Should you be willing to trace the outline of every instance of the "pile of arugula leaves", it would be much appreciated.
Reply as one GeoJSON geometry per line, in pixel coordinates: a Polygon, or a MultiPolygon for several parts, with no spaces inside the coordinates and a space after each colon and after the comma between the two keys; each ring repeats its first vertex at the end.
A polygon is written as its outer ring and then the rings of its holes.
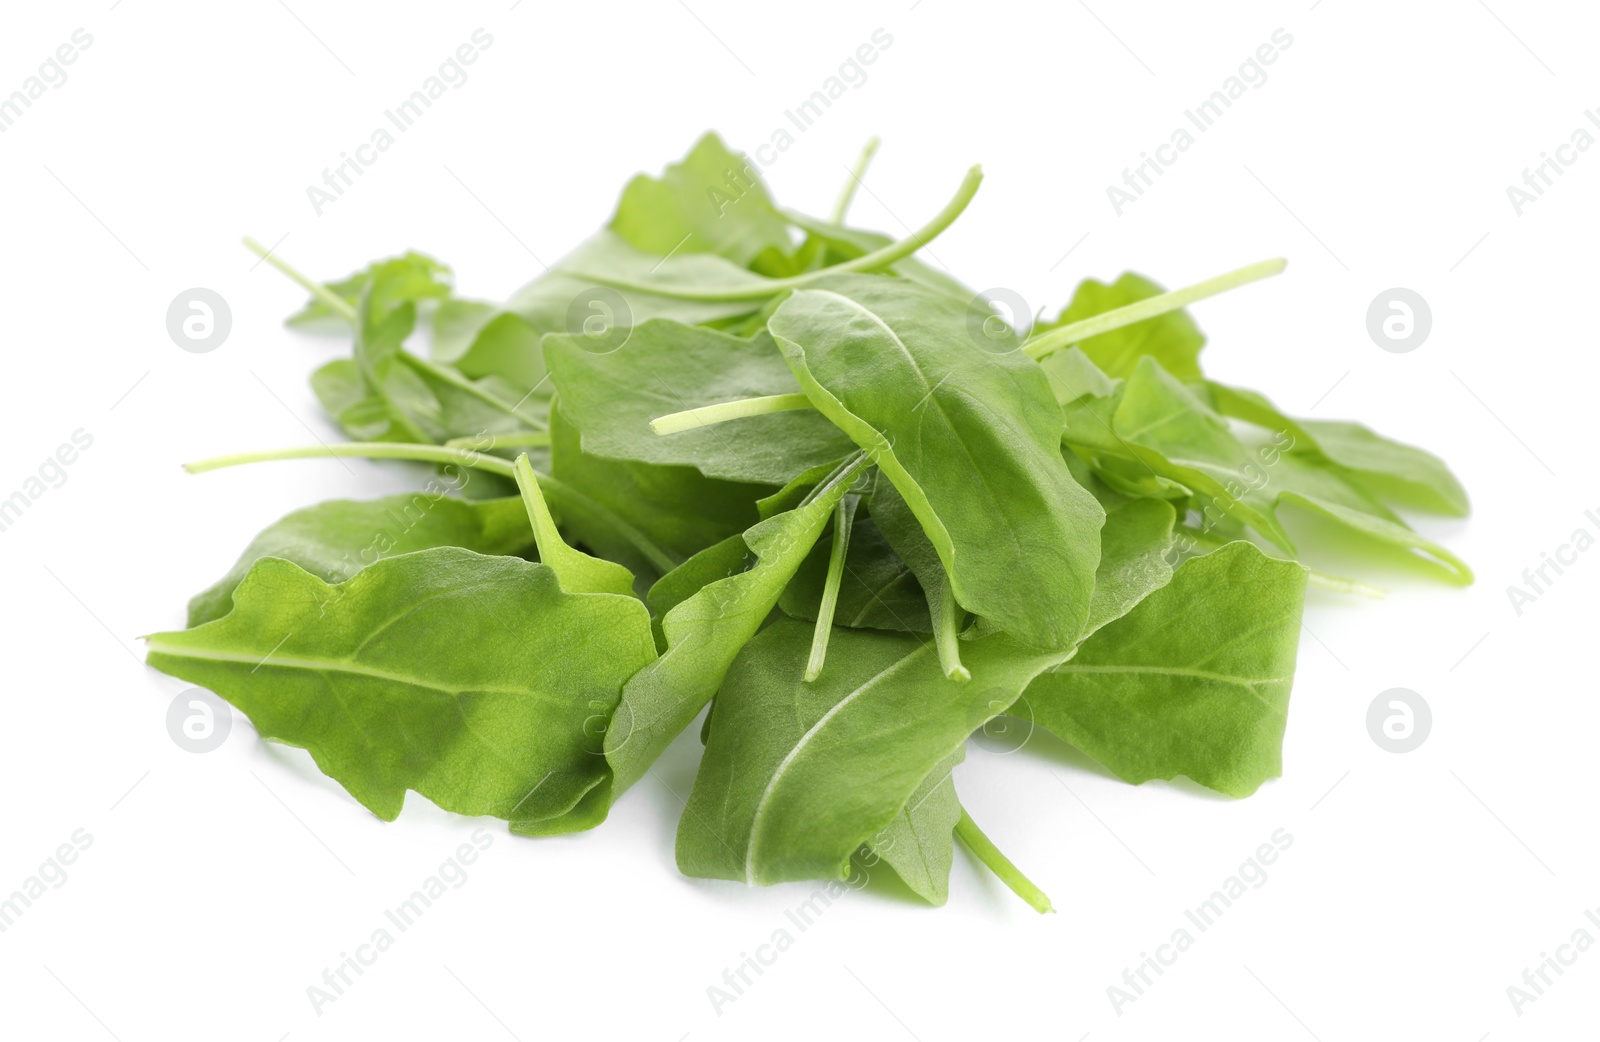
{"type": "Polygon", "coordinates": [[[980,831],[958,801],[951,774],[971,737],[1007,711],[1021,713],[1132,783],[1181,776],[1239,798],[1278,774],[1306,583],[1363,589],[1299,565],[1278,510],[1298,505],[1358,538],[1412,555],[1450,582],[1472,581],[1463,562],[1411,529],[1386,503],[1462,516],[1467,495],[1438,458],[1354,424],[1291,418],[1258,393],[1206,379],[1197,361],[1204,339],[1182,307],[1283,268],[1267,261],[1170,294],[1137,275],[1083,283],[1060,314],[1022,336],[969,288],[912,256],[960,215],[980,183],[975,167],[944,211],[899,241],[843,222],[870,147],[828,220],[779,208],[744,159],[707,134],[683,162],[629,182],[608,225],[502,305],[457,297],[449,268],[417,252],[381,261],[341,281],[321,285],[253,247],[312,294],[290,325],[353,330],[354,352],[315,371],[314,392],[352,442],[224,457],[189,465],[193,472],[260,460],[339,456],[416,461],[439,468],[419,493],[302,508],[261,532],[225,577],[190,602],[188,628],[148,637],[150,665],[216,692],[246,714],[263,737],[299,747],[378,817],[394,820],[409,789],[456,813],[502,817],[517,834],[546,835],[590,828],[704,710],[704,754],[677,833],[677,862],[687,875],[754,882],[844,878],[853,856],[876,856],[928,902],[945,901],[955,836],[1036,909],[1050,904],[980,831]]]}

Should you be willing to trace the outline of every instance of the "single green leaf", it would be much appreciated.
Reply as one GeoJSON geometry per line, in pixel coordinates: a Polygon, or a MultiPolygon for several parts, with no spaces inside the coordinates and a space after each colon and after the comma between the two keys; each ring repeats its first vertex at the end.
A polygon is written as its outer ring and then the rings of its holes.
{"type": "Polygon", "coordinates": [[[1281,749],[1295,664],[1306,579],[1305,568],[1267,556],[1248,542],[1234,542],[1208,555],[1184,561],[1167,584],[1087,640],[1073,658],[1042,674],[1029,685],[1023,697],[1035,721],[1132,783],[1183,776],[1238,798],[1253,793],[1264,780],[1281,774],[1281,749]]]}
{"type": "Polygon", "coordinates": [[[381,560],[335,586],[284,560],[260,560],[235,590],[233,611],[199,628],[151,636],[148,660],[153,667],[213,691],[243,711],[263,737],[308,749],[320,768],[384,821],[398,817],[408,788],[453,812],[505,818],[515,831],[540,834],[590,827],[605,815],[606,799],[584,797],[610,783],[598,738],[627,678],[655,658],[646,608],[632,597],[562,592],[550,567],[507,557],[487,557],[457,548],[438,548],[381,560]]]}
{"type": "Polygon", "coordinates": [[[792,246],[786,224],[774,213],[774,205],[754,165],[744,156],[729,149],[715,133],[706,133],[681,162],[668,165],[660,178],[640,173],[625,188],[609,228],[636,249],[658,256],[710,253],[719,255],[747,268],[763,253],[787,253],[792,246]]]}
{"type": "Polygon", "coordinates": [[[1322,458],[1343,477],[1377,497],[1451,516],[1465,516],[1471,511],[1467,493],[1443,461],[1425,450],[1381,436],[1361,424],[1342,421],[1297,420],[1287,416],[1257,392],[1209,381],[1204,385],[1217,409],[1224,414],[1270,430],[1285,430],[1294,438],[1293,453],[1322,458]]]}
{"type": "Polygon", "coordinates": [[[1033,678],[1071,653],[1028,649],[1003,632],[963,642],[963,660],[973,672],[970,682],[946,680],[931,645],[916,636],[837,628],[830,643],[828,668],[815,683],[800,679],[811,642],[810,625],[780,618],[749,642],[722,684],[706,751],[678,830],[677,856],[680,869],[689,875],[766,884],[792,880],[845,878],[852,852],[886,834],[930,775],[961,749],[971,732],[1006,710],[1033,678]]]}
{"type": "Polygon", "coordinates": [[[563,414],[582,431],[582,450],[593,455],[663,465],[692,466],[709,477],[738,482],[782,484],[801,471],[836,461],[854,448],[850,440],[819,413],[810,409],[737,419],[667,435],[656,435],[649,424],[656,417],[729,401],[801,391],[771,336],[763,333],[750,340],[666,320],[651,320],[635,327],[623,346],[609,353],[592,353],[582,338],[555,334],[544,341],[546,358],[561,396],[563,414]]]}
{"type": "Polygon", "coordinates": [[[521,555],[535,546],[521,503],[516,497],[468,501],[451,496],[475,479],[467,468],[453,468],[450,473],[431,480],[421,491],[402,493],[368,501],[332,500],[292,512],[269,526],[254,538],[227,574],[189,602],[187,626],[194,627],[222,617],[232,609],[234,590],[257,561],[268,557],[286,559],[326,582],[341,583],[380,559],[436,547],[455,546],[487,555],[521,555]]]}
{"type": "MultiPolygon", "coordinates": [[[[404,301],[416,302],[446,298],[451,292],[453,278],[450,267],[424,254],[412,251],[397,257],[379,260],[341,280],[325,284],[327,290],[354,308],[363,294],[383,272],[385,284],[379,303],[383,312],[404,301]]],[[[289,326],[323,326],[345,330],[349,324],[345,316],[334,312],[328,303],[313,296],[302,309],[285,320],[289,326]]]]}
{"type": "MultiPolygon", "coordinates": [[[[1186,380],[1201,378],[1197,356],[1205,343],[1204,337],[1186,311],[1171,312],[1083,340],[1078,346],[1087,357],[1110,377],[1124,378],[1132,374],[1141,358],[1152,357],[1174,375],[1186,380]]],[[[1079,285],[1071,302],[1054,321],[1035,325],[1034,336],[1164,293],[1162,286],[1129,271],[1109,285],[1090,278],[1079,285]]]]}
{"type": "Polygon", "coordinates": [[[990,353],[971,340],[964,306],[924,288],[895,278],[849,275],[828,277],[815,288],[796,291],[776,311],[768,325],[811,402],[867,452],[908,503],[939,554],[959,604],[1037,647],[1070,648],[1085,621],[1099,550],[1100,506],[1073,479],[1059,451],[1063,415],[1040,368],[1021,352],[990,353]]]}
{"type": "Polygon", "coordinates": [[[951,771],[964,758],[964,745],[939,763],[922,781],[893,820],[870,841],[871,851],[888,864],[909,888],[934,906],[942,906],[948,901],[948,879],[953,860],[953,834],[962,812],[951,771]]]}
{"type": "MultiPolygon", "coordinates": [[[[659,755],[717,692],[732,661],[775,607],[782,592],[827,525],[835,507],[866,463],[858,454],[816,488],[809,499],[795,509],[754,525],[743,536],[756,560],[747,571],[710,583],[666,613],[662,626],[668,650],[629,681],[605,741],[605,751],[615,773],[617,793],[640,779],[659,755]]],[[[794,677],[797,684],[804,669],[803,656],[794,677]]]]}
{"type": "Polygon", "coordinates": [[[692,467],[659,465],[597,457],[582,450],[579,430],[567,420],[563,406],[558,405],[551,414],[552,475],[577,492],[605,509],[605,515],[596,516],[573,511],[557,503],[558,512],[579,540],[605,558],[616,561],[643,576],[658,577],[699,551],[745,530],[757,520],[755,501],[768,491],[768,487],[713,480],[692,467]],[[631,528],[649,544],[642,547],[637,536],[618,530],[612,518],[626,518],[631,528]]]}

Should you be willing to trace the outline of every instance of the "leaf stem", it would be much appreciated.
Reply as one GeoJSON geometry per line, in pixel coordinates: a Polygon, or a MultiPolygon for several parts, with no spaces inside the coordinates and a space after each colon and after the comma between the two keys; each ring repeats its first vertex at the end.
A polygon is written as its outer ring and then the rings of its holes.
{"type": "Polygon", "coordinates": [[[837,225],[842,224],[853,200],[856,190],[881,143],[879,137],[873,136],[866,142],[854,167],[850,172],[850,177],[843,187],[831,214],[831,223],[837,225]]]}
{"type": "Polygon", "coordinates": [[[349,303],[322,284],[310,279],[280,259],[266,247],[247,236],[243,240],[244,245],[289,278],[303,287],[335,313],[352,322],[356,320],[356,311],[349,303]]]}
{"type": "Polygon", "coordinates": [[[1048,897],[1015,866],[976,825],[965,807],[953,832],[973,854],[1019,897],[1040,913],[1053,913],[1054,909],[1048,897]]]}
{"type": "Polygon", "coordinates": [[[845,495],[835,508],[833,538],[823,592],[820,600],[811,650],[804,676],[805,683],[813,682],[819,677],[824,665],[852,530],[854,517],[860,497],[845,495]]]}
{"type": "Polygon", "coordinates": [[[960,658],[958,624],[961,614],[956,604],[950,582],[947,577],[942,585],[937,601],[930,603],[933,615],[932,622],[936,650],[942,671],[948,679],[964,682],[971,680],[970,671],[963,665],[960,658]]]}
{"type": "MultiPolygon", "coordinates": [[[[514,465],[509,461],[469,449],[414,443],[371,443],[351,442],[249,452],[220,456],[185,464],[183,468],[193,474],[246,464],[284,460],[346,457],[405,460],[464,465],[515,480],[514,465]]],[[[636,549],[664,575],[680,562],[640,530],[612,511],[556,478],[540,473],[538,478],[541,488],[549,494],[560,510],[588,514],[610,528],[636,549]]]]}
{"type": "Polygon", "coordinates": [[[1255,281],[1279,274],[1286,268],[1287,260],[1277,258],[1252,264],[1184,288],[1144,299],[1041,334],[1025,343],[1023,349],[1032,358],[1040,360],[1057,351],[1094,336],[1185,307],[1191,303],[1255,281]]]}
{"type": "Polygon", "coordinates": [[[750,398],[687,410],[658,417],[650,422],[651,430],[658,435],[673,434],[739,418],[813,408],[805,394],[793,393],[750,398]]]}
{"type": "Polygon", "coordinates": [[[921,249],[949,227],[962,213],[975,195],[982,180],[981,166],[973,166],[967,173],[956,193],[940,212],[925,224],[902,239],[849,261],[815,271],[780,279],[763,279],[759,284],[715,289],[688,289],[661,283],[635,282],[587,272],[557,269],[566,275],[621,289],[672,299],[712,302],[762,301],[786,290],[802,288],[825,275],[855,272],[871,272],[888,267],[921,249]]]}
{"type": "Polygon", "coordinates": [[[453,370],[439,365],[402,350],[397,356],[416,371],[449,384],[457,389],[514,419],[531,427],[538,428],[538,419],[517,412],[517,406],[510,404],[453,370]]]}
{"type": "Polygon", "coordinates": [[[468,449],[436,445],[388,442],[348,442],[245,452],[214,457],[184,464],[184,469],[192,473],[201,473],[251,463],[301,459],[347,457],[377,459],[392,459],[465,465],[514,479],[513,465],[508,461],[468,449]]]}
{"type": "Polygon", "coordinates": [[[454,438],[444,442],[446,448],[471,448],[485,451],[493,449],[506,448],[547,447],[551,445],[551,434],[547,429],[536,431],[502,433],[487,436],[487,443],[484,443],[484,435],[476,435],[454,438]]]}

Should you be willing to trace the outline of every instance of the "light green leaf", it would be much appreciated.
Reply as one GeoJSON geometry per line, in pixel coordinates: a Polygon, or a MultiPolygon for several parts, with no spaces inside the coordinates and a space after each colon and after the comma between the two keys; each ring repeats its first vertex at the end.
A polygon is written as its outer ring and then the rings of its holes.
{"type": "MultiPolygon", "coordinates": [[[[1142,357],[1153,358],[1174,375],[1185,380],[1201,378],[1197,356],[1205,343],[1205,338],[1186,311],[1177,310],[1086,339],[1078,345],[1087,358],[1112,378],[1124,378],[1132,374],[1142,357]]],[[[1128,271],[1109,285],[1090,278],[1079,285],[1071,302],[1054,321],[1036,325],[1032,332],[1034,336],[1164,293],[1162,286],[1128,271]]]]}
{"type": "Polygon", "coordinates": [[[1219,412],[1269,430],[1285,430],[1294,438],[1293,452],[1323,460],[1338,471],[1341,476],[1379,498],[1451,516],[1465,516],[1471,511],[1467,493],[1443,461],[1425,450],[1384,437],[1360,424],[1343,421],[1298,420],[1288,417],[1258,392],[1207,381],[1205,386],[1219,412]]]}
{"type": "Polygon", "coordinates": [[[938,553],[959,604],[1036,647],[1071,647],[1085,620],[1097,562],[1103,510],[1073,479],[1059,452],[1063,415],[1040,368],[1020,352],[994,354],[977,345],[969,335],[966,308],[925,288],[895,278],[851,275],[827,277],[816,288],[797,291],[775,311],[769,326],[812,404],[864,449],[905,499],[938,553]]]}
{"type": "Polygon", "coordinates": [[[647,611],[632,597],[562,592],[551,568],[507,557],[487,557],[456,548],[438,548],[381,560],[339,585],[328,584],[288,561],[260,560],[235,590],[233,612],[201,627],[149,637],[149,664],[213,691],[243,711],[263,737],[308,749],[319,767],[383,820],[398,817],[408,788],[452,812],[507,818],[514,831],[541,834],[590,827],[604,816],[606,800],[584,798],[610,781],[598,738],[627,678],[655,658],[647,611]]]}
{"type": "Polygon", "coordinates": [[[879,832],[870,843],[872,851],[888,864],[909,888],[934,906],[942,906],[948,901],[948,879],[953,859],[953,834],[962,812],[951,772],[965,755],[964,745],[937,765],[923,780],[888,826],[879,832]]]}
{"type": "MultiPolygon", "coordinates": [[[[667,646],[665,653],[628,682],[605,743],[605,753],[615,772],[617,793],[637,781],[672,740],[716,693],[733,659],[775,607],[782,592],[827,525],[834,509],[866,462],[858,455],[823,482],[801,506],[752,526],[743,537],[757,559],[747,571],[708,584],[666,613],[662,626],[667,646]]],[[[803,655],[794,678],[798,684],[806,662],[803,655]]],[[[810,628],[806,628],[809,655],[810,628]]]]}
{"type": "Polygon", "coordinates": [[[269,526],[255,537],[226,575],[189,601],[187,626],[194,627],[222,617],[233,608],[233,591],[258,560],[269,557],[286,559],[326,582],[341,583],[380,559],[441,546],[455,546],[487,555],[521,555],[535,545],[521,502],[515,497],[470,501],[450,496],[472,480],[472,471],[459,467],[447,482],[444,476],[431,480],[422,491],[394,495],[368,501],[332,500],[292,512],[269,526]]]}
{"type": "Polygon", "coordinates": [[[831,636],[828,669],[812,684],[801,679],[812,638],[809,624],[780,618],[747,644],[720,690],[704,758],[679,828],[677,854],[680,869],[690,875],[767,884],[792,880],[845,878],[853,851],[887,833],[929,776],[958,751],[976,728],[1008,707],[1035,676],[1071,654],[1028,649],[1004,633],[963,641],[963,659],[973,674],[967,683],[945,679],[932,646],[916,636],[839,628],[831,636]]]}
{"type": "MultiPolygon", "coordinates": [[[[377,261],[345,278],[325,285],[327,290],[354,308],[366,290],[377,280],[380,273],[385,275],[378,311],[385,312],[404,301],[418,302],[449,297],[454,279],[449,266],[421,253],[411,251],[400,256],[377,261]]],[[[286,324],[292,326],[316,327],[324,326],[342,331],[348,328],[348,318],[337,313],[324,301],[314,295],[301,310],[287,318],[286,324]]]]}
{"type": "Polygon", "coordinates": [[[1266,556],[1250,543],[1235,542],[1207,555],[1184,561],[1169,582],[1087,640],[1075,656],[1033,680],[1023,696],[1034,720],[1132,783],[1183,776],[1237,798],[1253,793],[1264,780],[1281,774],[1281,748],[1296,657],[1307,572],[1299,565],[1266,556]]]}
{"type": "Polygon", "coordinates": [[[593,557],[569,546],[561,537],[528,458],[525,454],[518,457],[514,466],[515,476],[539,550],[539,559],[556,573],[562,589],[570,593],[609,593],[627,597],[632,597],[634,576],[627,568],[613,562],[593,557]]]}
{"type": "Polygon", "coordinates": [[[738,419],[662,436],[653,432],[649,421],[664,415],[751,397],[800,392],[800,388],[773,339],[764,333],[748,340],[667,320],[651,320],[635,327],[623,346],[608,353],[592,353],[581,338],[555,334],[544,341],[545,355],[561,394],[563,414],[582,431],[582,450],[592,455],[663,465],[693,466],[709,477],[738,482],[781,484],[808,468],[836,461],[854,449],[850,440],[818,412],[808,409],[738,419]]]}
{"type": "Polygon", "coordinates": [[[625,187],[609,228],[638,250],[660,257],[704,253],[716,254],[746,268],[764,253],[785,255],[792,245],[786,224],[774,213],[774,205],[753,162],[729,149],[714,132],[705,134],[681,163],[669,164],[659,178],[640,173],[625,187]]]}

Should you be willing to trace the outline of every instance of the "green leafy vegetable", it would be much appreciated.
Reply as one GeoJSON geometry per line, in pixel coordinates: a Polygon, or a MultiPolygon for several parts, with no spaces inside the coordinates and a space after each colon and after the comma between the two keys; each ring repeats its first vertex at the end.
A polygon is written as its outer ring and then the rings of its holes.
{"type": "Polygon", "coordinates": [[[405,252],[323,285],[250,239],[246,245],[311,295],[291,325],[348,330],[352,349],[314,370],[312,388],[350,442],[233,453],[187,465],[195,473],[253,462],[347,458],[403,462],[420,491],[365,502],[333,501],[296,511],[260,532],[223,578],[190,601],[187,629],[148,637],[151,666],[213,690],[247,714],[262,737],[307,749],[316,764],[383,820],[395,818],[411,790],[456,813],[498,816],[534,836],[593,828],[699,715],[703,751],[677,833],[677,863],[687,875],[757,884],[844,878],[852,862],[884,866],[930,905],[947,902],[957,841],[1033,910],[1053,905],[981,829],[957,795],[954,773],[973,734],[1005,714],[1027,716],[1131,783],[1182,776],[1240,798],[1279,774],[1306,584],[1370,595],[1374,588],[1304,568],[1281,514],[1296,509],[1328,520],[1303,543],[1337,528],[1456,582],[1471,581],[1465,563],[1406,524],[1397,507],[1465,515],[1467,493],[1439,458],[1354,423],[1291,418],[1262,395],[1206,378],[1191,304],[1284,271],[1282,259],[1253,263],[1169,292],[1138,274],[1080,284],[1058,317],[1019,334],[959,279],[915,255],[964,213],[982,179],[974,166],[943,209],[899,240],[846,223],[877,142],[864,149],[826,221],[780,206],[742,155],[707,133],[682,161],[629,181],[608,224],[501,303],[457,296],[451,269],[423,253],[405,252]]]}

